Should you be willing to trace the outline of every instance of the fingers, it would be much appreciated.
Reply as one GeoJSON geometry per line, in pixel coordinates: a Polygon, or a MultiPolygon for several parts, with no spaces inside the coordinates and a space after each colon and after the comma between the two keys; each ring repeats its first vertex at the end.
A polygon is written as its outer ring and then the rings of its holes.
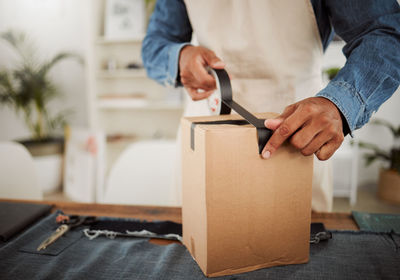
{"type": "Polygon", "coordinates": [[[294,112],[296,108],[296,104],[295,104],[288,106],[285,108],[283,113],[277,117],[273,119],[269,119],[265,120],[264,125],[268,128],[272,130],[275,130],[281,125],[285,118],[286,118],[294,112]]]}
{"type": "Polygon", "coordinates": [[[192,69],[192,79],[193,77],[192,83],[192,87],[193,87],[207,91],[210,90],[214,90],[216,87],[216,82],[214,78],[211,74],[209,74],[205,67],[206,65],[200,62],[196,62],[192,69]]]}
{"type": "Polygon", "coordinates": [[[218,69],[222,69],[225,67],[225,63],[215,55],[215,53],[211,51],[208,51],[204,53],[204,57],[207,64],[213,68],[218,69]]]}
{"type": "Polygon", "coordinates": [[[328,142],[324,145],[315,153],[318,159],[323,161],[329,159],[340,146],[342,141],[340,141],[340,142],[334,139],[328,142]]]}
{"type": "Polygon", "coordinates": [[[284,114],[286,115],[290,114],[286,119],[285,118],[275,131],[272,136],[267,143],[263,150],[262,154],[264,158],[269,158],[283,143],[286,140],[302,126],[306,121],[307,115],[302,114],[298,111],[294,111],[291,115],[290,112],[292,109],[284,114]]]}
{"type": "Polygon", "coordinates": [[[320,133],[318,133],[306,146],[301,149],[302,154],[306,156],[312,155],[313,154],[319,151],[323,145],[327,143],[331,138],[331,136],[324,132],[320,133]]]}
{"type": "MultiPolygon", "coordinates": [[[[303,149],[309,145],[319,133],[322,129],[322,127],[320,127],[316,126],[309,122],[304,125],[303,125],[302,129],[295,133],[295,134],[291,136],[290,141],[291,145],[295,147],[296,149],[301,150],[302,154],[305,155],[303,151],[303,149]]],[[[322,145],[331,138],[327,138],[323,143],[320,144],[322,145]]]]}
{"type": "Polygon", "coordinates": [[[329,159],[340,146],[344,139],[342,121],[339,110],[334,103],[327,99],[319,97],[313,97],[301,101],[287,107],[279,117],[265,121],[265,126],[275,131],[263,150],[263,157],[268,158],[281,146],[284,141],[289,140],[292,146],[301,151],[303,155],[308,156],[314,154],[321,160],[329,159]]]}
{"type": "Polygon", "coordinates": [[[283,113],[274,119],[269,119],[265,120],[264,125],[268,128],[272,130],[276,130],[282,123],[285,118],[286,118],[294,112],[296,108],[295,104],[288,106],[285,108],[283,113]]]}
{"type": "Polygon", "coordinates": [[[195,101],[201,100],[209,97],[214,91],[215,90],[205,91],[198,91],[197,89],[191,88],[186,88],[186,89],[191,97],[192,100],[195,101]]]}
{"type": "Polygon", "coordinates": [[[210,50],[203,47],[186,46],[181,51],[179,60],[180,78],[182,83],[189,93],[193,100],[200,100],[208,97],[216,87],[216,82],[213,76],[208,73],[206,69],[207,65],[213,68],[221,69],[225,67],[225,64],[210,50]],[[198,91],[203,89],[205,93],[198,91]]]}
{"type": "Polygon", "coordinates": [[[216,86],[216,82],[214,78],[205,70],[203,66],[199,65],[195,65],[192,69],[190,74],[186,75],[181,75],[181,81],[184,86],[188,88],[202,89],[203,91],[215,90],[216,86]]]}
{"type": "Polygon", "coordinates": [[[318,158],[320,160],[325,160],[329,159],[340,146],[344,139],[344,137],[343,133],[336,133],[331,129],[333,128],[328,128],[323,131],[323,132],[326,136],[323,137],[326,139],[328,139],[325,143],[321,145],[321,144],[324,140],[322,135],[320,140],[316,139],[315,140],[320,142],[315,143],[311,142],[310,145],[310,150],[313,149],[315,154],[318,158]],[[317,150],[315,152],[315,149],[319,149],[317,150]]]}
{"type": "Polygon", "coordinates": [[[286,107],[285,108],[282,114],[277,117],[278,118],[284,119],[288,117],[289,116],[294,113],[295,109],[296,111],[298,107],[297,104],[293,104],[291,105],[290,105],[286,107]]]}
{"type": "Polygon", "coordinates": [[[276,130],[281,124],[283,122],[283,118],[277,118],[275,119],[269,119],[265,120],[264,124],[266,128],[268,128],[272,130],[276,130]]]}

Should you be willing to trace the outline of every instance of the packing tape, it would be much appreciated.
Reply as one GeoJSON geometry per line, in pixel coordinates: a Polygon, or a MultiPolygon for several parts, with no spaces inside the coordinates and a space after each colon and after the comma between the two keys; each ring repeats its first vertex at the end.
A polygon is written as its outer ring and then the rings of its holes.
{"type": "Polygon", "coordinates": [[[217,88],[221,94],[221,100],[220,115],[226,115],[231,113],[231,110],[233,110],[243,117],[245,120],[229,120],[213,121],[197,122],[193,122],[191,126],[191,148],[193,151],[195,146],[194,139],[194,132],[196,124],[201,124],[216,125],[223,124],[242,125],[251,124],[256,127],[257,131],[258,144],[259,148],[259,153],[260,155],[264,147],[272,135],[272,131],[264,126],[265,119],[259,119],[233,100],[232,93],[232,89],[229,76],[227,72],[223,69],[210,69],[209,71],[211,75],[213,75],[216,80],[217,88]]]}

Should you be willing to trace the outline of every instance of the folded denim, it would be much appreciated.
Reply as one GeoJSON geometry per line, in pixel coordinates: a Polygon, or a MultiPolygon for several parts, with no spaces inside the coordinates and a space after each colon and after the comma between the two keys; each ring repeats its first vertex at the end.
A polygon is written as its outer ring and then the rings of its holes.
{"type": "Polygon", "coordinates": [[[109,238],[115,238],[116,236],[133,237],[142,237],[175,240],[182,241],[182,224],[169,221],[151,221],[153,222],[135,219],[117,219],[102,217],[104,218],[98,218],[98,221],[89,228],[84,230],[84,234],[90,239],[94,239],[100,235],[103,235],[109,238]]]}
{"type": "Polygon", "coordinates": [[[128,230],[124,233],[115,231],[107,230],[98,230],[84,229],[83,232],[87,238],[88,237],[91,241],[99,236],[104,236],[108,238],[113,239],[117,237],[134,237],[155,238],[182,241],[182,236],[173,233],[167,234],[162,235],[151,232],[147,230],[135,231],[130,231],[128,230]]]}
{"type": "MultiPolygon", "coordinates": [[[[203,274],[184,246],[178,243],[161,246],[150,243],[148,238],[139,237],[133,238],[118,238],[112,239],[100,237],[90,240],[83,235],[84,227],[69,231],[65,235],[43,251],[37,252],[36,247],[58,226],[55,222],[56,213],[46,217],[16,238],[8,242],[0,248],[0,279],[178,279],[207,279],[203,274]]],[[[397,247],[400,243],[400,236],[395,234],[384,234],[342,231],[333,231],[334,238],[328,242],[323,242],[310,246],[310,260],[307,264],[276,267],[235,275],[235,279],[390,279],[397,279],[400,274],[400,251],[397,247]]],[[[116,221],[126,221],[126,219],[111,218],[116,221]]],[[[217,279],[232,279],[231,275],[217,279]]]]}

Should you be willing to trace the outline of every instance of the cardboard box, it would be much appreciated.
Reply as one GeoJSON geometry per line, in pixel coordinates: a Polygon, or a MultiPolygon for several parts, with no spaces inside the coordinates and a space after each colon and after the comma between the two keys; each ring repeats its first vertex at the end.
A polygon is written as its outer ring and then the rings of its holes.
{"type": "MultiPolygon", "coordinates": [[[[182,119],[182,142],[183,206],[182,210],[183,224],[183,242],[206,276],[219,276],[235,274],[272,266],[305,263],[309,260],[309,246],[311,215],[311,204],[313,157],[306,157],[287,144],[283,146],[268,160],[262,159],[258,153],[256,129],[251,125],[212,125],[198,124],[193,128],[194,151],[191,147],[191,128],[193,122],[235,119],[242,119],[237,115],[219,116],[182,119]]],[[[257,114],[259,118],[271,117],[271,114],[257,114]]]]}

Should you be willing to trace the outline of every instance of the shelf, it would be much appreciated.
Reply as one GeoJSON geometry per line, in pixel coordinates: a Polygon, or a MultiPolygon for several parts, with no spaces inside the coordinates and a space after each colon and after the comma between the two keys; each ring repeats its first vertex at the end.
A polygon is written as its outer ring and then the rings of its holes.
{"type": "Polygon", "coordinates": [[[152,101],[144,99],[130,99],[128,98],[124,99],[99,99],[97,104],[98,108],[107,110],[108,109],[133,109],[166,110],[183,110],[183,106],[181,103],[164,101],[152,101]]]}
{"type": "Polygon", "coordinates": [[[129,70],[125,69],[121,69],[119,70],[113,70],[107,71],[109,70],[103,70],[99,72],[98,72],[97,76],[98,78],[107,79],[129,78],[147,78],[146,70],[142,69],[137,69],[129,70]]]}
{"type": "Polygon", "coordinates": [[[144,35],[140,35],[134,38],[128,39],[109,39],[104,37],[100,37],[94,42],[98,45],[109,45],[128,44],[134,44],[141,43],[143,40],[145,35],[143,34],[144,35]]]}

